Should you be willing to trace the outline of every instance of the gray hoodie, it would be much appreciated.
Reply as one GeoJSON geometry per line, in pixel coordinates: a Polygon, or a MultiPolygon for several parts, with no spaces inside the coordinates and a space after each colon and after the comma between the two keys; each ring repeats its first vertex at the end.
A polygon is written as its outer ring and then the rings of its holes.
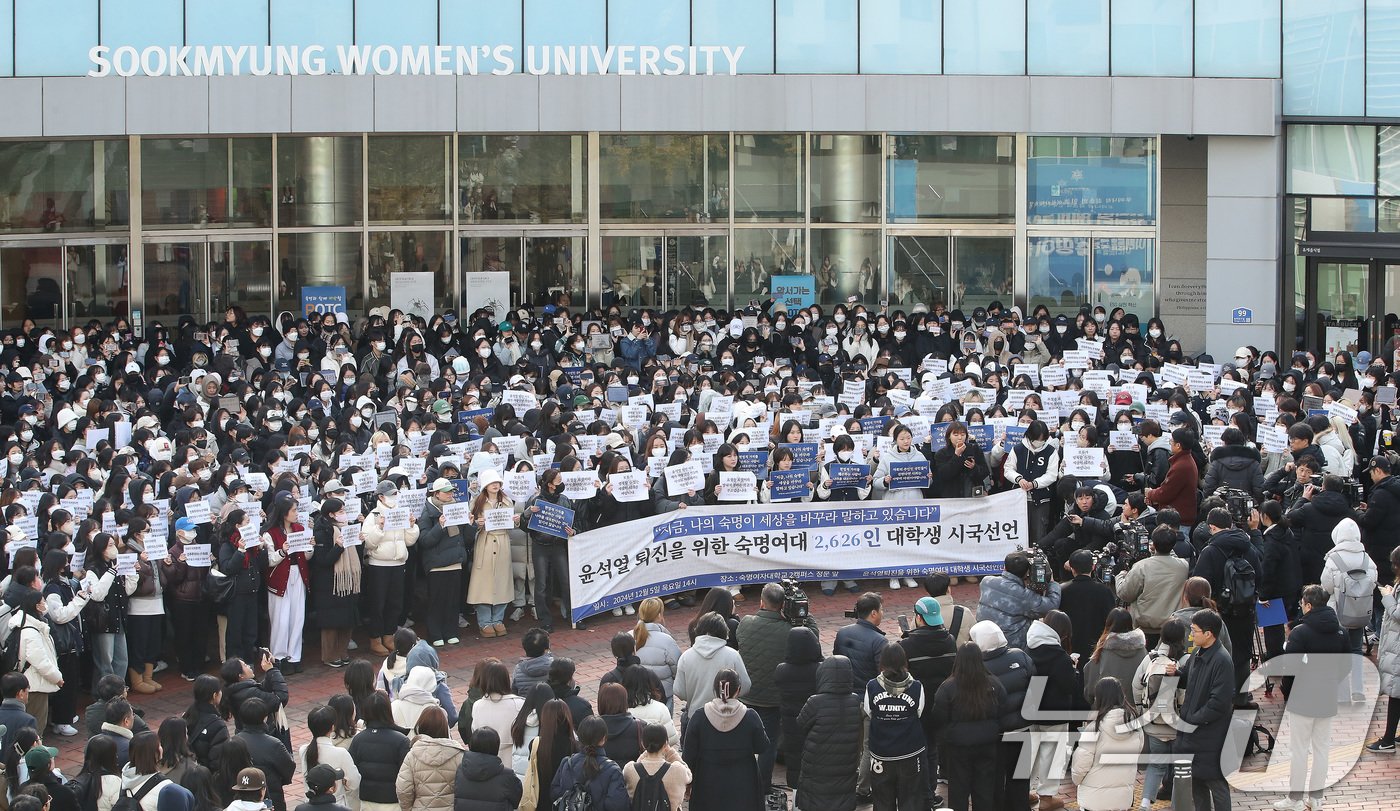
{"type": "Polygon", "coordinates": [[[687,715],[698,711],[708,702],[716,697],[713,687],[715,677],[721,670],[732,669],[738,673],[741,683],[741,695],[746,695],[753,685],[738,651],[728,646],[726,640],[705,635],[698,637],[692,647],[681,655],[678,663],[674,685],[674,695],[676,699],[685,703],[687,715]]]}

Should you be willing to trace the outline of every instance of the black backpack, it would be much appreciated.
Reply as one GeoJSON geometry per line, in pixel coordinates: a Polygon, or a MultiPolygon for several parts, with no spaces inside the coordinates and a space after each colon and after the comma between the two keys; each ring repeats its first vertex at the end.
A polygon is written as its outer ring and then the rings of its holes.
{"type": "Polygon", "coordinates": [[[1252,610],[1257,596],[1257,577],[1254,566],[1241,554],[1228,557],[1224,563],[1221,594],[1222,604],[1228,607],[1229,613],[1241,613],[1247,610],[1252,610]]]}
{"type": "Polygon", "coordinates": [[[26,624],[22,624],[18,628],[11,632],[0,647],[0,673],[22,672],[25,667],[20,657],[20,638],[24,630],[38,631],[34,626],[28,625],[26,620],[26,624]]]}
{"type": "Polygon", "coordinates": [[[118,798],[112,807],[112,811],[141,811],[140,801],[152,790],[168,780],[162,775],[157,774],[150,777],[135,794],[123,787],[118,798]]]}
{"type": "Polygon", "coordinates": [[[648,774],[639,762],[634,762],[633,766],[639,778],[631,803],[631,811],[673,811],[663,780],[669,768],[669,763],[665,763],[653,774],[648,774]]]}

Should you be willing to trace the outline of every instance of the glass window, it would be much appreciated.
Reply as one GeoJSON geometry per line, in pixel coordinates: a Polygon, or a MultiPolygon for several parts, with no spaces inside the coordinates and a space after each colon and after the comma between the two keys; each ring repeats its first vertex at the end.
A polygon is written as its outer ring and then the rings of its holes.
{"type": "Polygon", "coordinates": [[[1109,15],[1108,0],[1028,0],[1028,73],[1039,75],[1106,76],[1109,72],[1109,15]]]}
{"type": "Polygon", "coordinates": [[[32,319],[40,326],[59,327],[64,302],[63,283],[64,250],[58,245],[0,248],[0,292],[4,305],[0,310],[0,324],[7,328],[20,327],[25,318],[32,319]]]}
{"type": "MultiPolygon", "coordinates": [[[[69,245],[66,250],[68,269],[69,288],[66,292],[66,298],[69,303],[68,317],[70,321],[95,317],[106,319],[128,314],[128,244],[69,245]]],[[[0,269],[4,258],[0,257],[0,269]]],[[[267,279],[266,274],[259,278],[267,279]]]]}
{"type": "Polygon", "coordinates": [[[960,236],[954,238],[954,261],[956,284],[954,292],[954,306],[969,312],[979,306],[984,307],[996,300],[1009,304],[1012,299],[1013,288],[1012,279],[1014,250],[1012,237],[970,237],[960,236]]]}
{"type": "Polygon", "coordinates": [[[879,230],[851,229],[812,229],[810,233],[811,248],[810,263],[816,279],[818,302],[826,306],[847,301],[851,297],[872,306],[879,300],[882,271],[881,238],[879,230]]]}
{"type": "Polygon", "coordinates": [[[608,39],[610,45],[648,45],[660,48],[676,45],[688,46],[690,42],[690,0],[608,0],[608,39]]]}
{"type": "Polygon", "coordinates": [[[699,46],[725,46],[733,48],[742,45],[744,49],[739,61],[739,73],[774,73],[774,17],[772,3],[749,0],[692,0],[692,44],[699,46]]]}
{"type": "Polygon", "coordinates": [[[891,221],[904,222],[944,219],[1004,221],[1014,221],[1015,177],[1014,137],[969,135],[891,135],[887,137],[889,185],[888,209],[891,221]]]}
{"type": "Polygon", "coordinates": [[[1285,115],[1362,115],[1364,111],[1364,55],[1365,51],[1364,0],[1334,0],[1325,4],[1304,0],[1285,0],[1285,19],[1283,31],[1283,102],[1285,115]]]}
{"type": "Polygon", "coordinates": [[[892,308],[908,307],[921,302],[929,307],[948,302],[950,272],[949,251],[950,238],[946,236],[892,236],[889,240],[891,276],[889,280],[889,303],[892,308]]]}
{"type": "Polygon", "coordinates": [[[300,295],[302,286],[321,286],[344,287],[348,313],[363,313],[367,311],[363,278],[362,237],[361,232],[316,232],[312,233],[285,233],[278,237],[278,267],[275,312],[300,310],[300,295]]]}
{"type": "Polygon", "coordinates": [[[463,273],[484,272],[501,272],[509,274],[511,303],[521,303],[520,291],[522,264],[522,239],[518,234],[507,236],[463,236],[460,245],[463,273]]]}
{"type": "Polygon", "coordinates": [[[576,45],[605,45],[607,24],[606,9],[606,0],[525,0],[524,23],[527,50],[531,46],[576,45]]]}
{"type": "Polygon", "coordinates": [[[1287,192],[1297,194],[1344,195],[1374,195],[1376,191],[1376,128],[1368,126],[1326,125],[1297,125],[1288,127],[1288,173],[1287,192]]]}
{"type": "Polygon", "coordinates": [[[1400,0],[1369,0],[1366,4],[1366,77],[1365,81],[1366,101],[1366,115],[1371,116],[1400,116],[1400,0]]]}
{"type": "Polygon", "coordinates": [[[587,215],[586,194],[587,187],[586,140],[583,135],[460,135],[458,147],[459,158],[458,203],[462,223],[508,221],[528,223],[584,222],[587,215]]]}
{"type": "Polygon", "coordinates": [[[89,50],[98,43],[99,23],[98,0],[72,0],[66,3],[54,3],[47,0],[15,0],[13,42],[15,76],[83,76],[92,68],[88,58],[89,50]]]}
{"type": "Polygon", "coordinates": [[[1311,198],[1311,230],[1315,232],[1375,232],[1377,228],[1376,200],[1372,198],[1311,198]]]}
{"type": "Polygon", "coordinates": [[[368,210],[371,223],[406,224],[440,222],[450,219],[450,209],[447,204],[449,136],[427,135],[423,136],[370,136],[368,140],[368,210]]]}
{"type": "Polygon", "coordinates": [[[143,220],[146,227],[216,227],[244,226],[265,227],[270,225],[271,138],[214,139],[142,139],[143,184],[142,193],[143,220]]]}
{"type": "Polygon", "coordinates": [[[992,75],[1024,75],[1026,64],[1025,39],[1025,0],[944,0],[944,72],[948,74],[992,75]]]}
{"type": "Polygon", "coordinates": [[[378,45],[432,45],[438,42],[438,0],[355,0],[355,28],[357,44],[378,45]]]}
{"type": "MultiPolygon", "coordinates": [[[[440,35],[442,44],[486,46],[493,48],[503,45],[512,48],[513,72],[522,72],[523,14],[521,2],[502,3],[497,0],[453,0],[440,3],[440,35]]],[[[493,58],[480,57],[479,72],[484,73],[501,66],[493,58]]]]}
{"type": "Polygon", "coordinates": [[[268,45],[268,25],[269,19],[268,0],[249,0],[232,4],[226,0],[186,0],[186,45],[268,45]]]}
{"type": "Polygon", "coordinates": [[[1034,137],[1030,139],[1030,155],[1028,161],[1028,210],[1031,223],[1092,223],[1153,224],[1156,219],[1156,140],[1149,137],[1083,137],[1034,137]]]}
{"type": "Polygon", "coordinates": [[[605,222],[658,220],[699,222],[728,217],[728,135],[603,135],[600,139],[600,189],[602,218],[605,222]]]}
{"type": "Polygon", "coordinates": [[[525,277],[525,289],[528,302],[537,305],[547,304],[558,293],[568,294],[577,306],[585,306],[587,299],[585,295],[586,283],[585,238],[581,236],[531,237],[525,239],[526,270],[525,277]]]}
{"type": "Polygon", "coordinates": [[[141,48],[149,46],[166,46],[184,43],[184,9],[183,0],[102,0],[100,5],[101,35],[103,44],[115,49],[122,46],[141,48]]]}
{"type": "Polygon", "coordinates": [[[734,209],[736,222],[780,221],[799,222],[805,219],[803,136],[799,134],[785,135],[735,134],[734,139],[734,209]]]}
{"type": "Polygon", "coordinates": [[[0,230],[18,233],[98,230],[127,223],[127,180],[126,141],[56,141],[52,142],[0,142],[0,230]],[[104,174],[95,178],[94,165],[102,164],[104,174]],[[97,187],[104,191],[100,196],[95,194],[97,187]]]}
{"type": "Polygon", "coordinates": [[[856,73],[858,68],[856,0],[777,0],[776,8],[777,30],[777,73],[856,73]]]}
{"type": "MultiPolygon", "coordinates": [[[[270,243],[262,240],[248,241],[210,241],[207,246],[210,267],[209,296],[211,318],[218,320],[227,309],[234,306],[242,307],[248,314],[265,313],[271,305],[271,256],[270,243]]],[[[149,279],[149,267],[146,272],[149,279]]]]}
{"type": "Polygon", "coordinates": [[[205,243],[201,241],[177,243],[147,243],[144,247],[144,303],[147,317],[165,319],[164,323],[172,325],[182,316],[190,316],[198,323],[206,323],[207,283],[205,268],[205,243]]]}
{"type": "Polygon", "coordinates": [[[1044,304],[1053,312],[1075,312],[1086,298],[1090,256],[1090,240],[1086,237],[1030,237],[1028,250],[1029,308],[1044,304]]]}
{"type": "Polygon", "coordinates": [[[881,140],[879,135],[822,135],[811,135],[811,218],[813,222],[878,222],[880,218],[880,172],[881,140]]]}
{"type": "Polygon", "coordinates": [[[1155,240],[1147,238],[1100,238],[1094,240],[1094,262],[1091,298],[1093,305],[1103,305],[1109,313],[1116,307],[1123,307],[1126,312],[1136,314],[1144,322],[1155,313],[1154,270],[1155,240]]]}
{"type": "Polygon", "coordinates": [[[939,0],[863,0],[860,4],[860,71],[867,74],[937,74],[941,72],[942,34],[942,9],[939,0]]]}
{"type": "Polygon", "coordinates": [[[300,46],[321,45],[329,47],[352,44],[355,22],[353,4],[354,0],[270,0],[271,30],[271,42],[275,45],[296,45],[300,46]]]}
{"type": "Polygon", "coordinates": [[[0,0],[0,76],[13,76],[15,65],[15,52],[14,48],[15,38],[15,16],[13,12],[14,0],[0,0]]]}
{"type": "Polygon", "coordinates": [[[366,307],[386,305],[429,318],[431,313],[394,295],[392,275],[398,273],[432,273],[433,292],[430,304],[434,313],[456,308],[452,305],[456,295],[454,277],[447,251],[446,233],[441,232],[396,231],[392,232],[370,232],[369,237],[369,292],[366,307]]]}
{"type": "Polygon", "coordinates": [[[736,228],[733,233],[734,245],[733,251],[734,301],[736,306],[743,306],[752,298],[764,299],[771,293],[771,276],[801,274],[805,267],[803,230],[795,228],[736,228]]]}
{"type": "Polygon", "coordinates": [[[668,309],[684,307],[703,308],[707,306],[728,307],[728,275],[726,247],[727,240],[724,236],[668,235],[665,240],[666,258],[666,301],[664,306],[668,309]]]}
{"type": "Polygon", "coordinates": [[[1379,194],[1383,196],[1400,195],[1400,127],[1379,127],[1378,136],[1379,174],[1378,172],[1379,194]]]}
{"type": "Polygon", "coordinates": [[[361,136],[321,136],[291,137],[285,136],[278,139],[279,211],[279,227],[331,226],[363,223],[362,199],[363,177],[361,136]]]}
{"type": "Polygon", "coordinates": [[[1204,2],[1195,4],[1195,75],[1205,77],[1279,78],[1280,74],[1280,0],[1233,0],[1229,2],[1204,2]]]}
{"type": "Polygon", "coordinates": [[[1400,199],[1394,198],[1378,200],[1379,207],[1377,223],[1377,230],[1386,233],[1393,233],[1400,232],[1400,199]]]}
{"type": "Polygon", "coordinates": [[[1192,3],[1175,0],[1113,0],[1111,10],[1112,73],[1121,76],[1192,76],[1193,21],[1192,3]]]}
{"type": "Polygon", "coordinates": [[[662,304],[661,295],[663,259],[663,238],[659,236],[613,236],[602,236],[601,249],[603,295],[602,302],[605,307],[615,303],[623,306],[660,308],[662,304]]]}

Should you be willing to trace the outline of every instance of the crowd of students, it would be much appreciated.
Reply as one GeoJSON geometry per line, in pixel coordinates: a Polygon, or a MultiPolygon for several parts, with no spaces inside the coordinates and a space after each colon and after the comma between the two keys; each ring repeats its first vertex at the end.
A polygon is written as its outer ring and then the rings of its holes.
{"type": "MultiPolygon", "coordinates": [[[[1096,707],[1095,729],[1135,714],[1136,664],[1184,649],[1229,651],[1232,703],[1243,707],[1258,602],[1282,602],[1284,622],[1265,628],[1262,657],[1294,649],[1293,635],[1332,612],[1348,653],[1375,644],[1389,706],[1386,733],[1371,751],[1392,752],[1400,707],[1400,616],[1390,593],[1400,484],[1394,476],[1395,340],[1378,353],[1261,352],[1245,345],[1223,362],[1186,356],[1161,320],[1089,306],[1072,315],[991,304],[968,312],[918,304],[906,310],[861,305],[622,311],[574,308],[565,293],[544,308],[425,316],[378,308],[352,322],[344,313],[271,319],[232,308],[216,323],[151,323],[138,335],[127,318],[58,328],[27,321],[0,336],[0,426],[7,652],[25,683],[5,690],[6,703],[22,700],[35,736],[76,737],[83,726],[115,741],[123,764],[141,726],[126,699],[175,686],[157,677],[167,666],[192,684],[199,711],[186,719],[192,752],[207,744],[197,724],[232,719],[238,734],[214,747],[266,758],[288,749],[285,678],[302,672],[307,648],[369,690],[352,695],[360,745],[382,755],[415,751],[389,731],[418,729],[416,760],[439,772],[459,754],[483,791],[509,793],[508,780],[479,757],[492,749],[469,723],[463,751],[445,732],[460,717],[437,671],[435,650],[505,634],[524,617],[544,634],[572,621],[567,539],[530,526],[543,501],[573,511],[564,537],[670,510],[720,503],[718,474],[739,469],[743,452],[764,451],[762,470],[793,470],[795,444],[819,446],[803,501],[969,497],[1018,488],[1027,495],[1030,539],[1065,583],[1027,584],[1028,555],[981,584],[979,651],[990,673],[1002,647],[1018,674],[1064,671],[1054,648],[1071,649],[1077,703],[1096,707]],[[705,485],[674,497],[663,484],[665,467],[700,462],[705,485]],[[644,470],[651,494],[641,502],[615,498],[610,477],[644,470]],[[928,461],[927,487],[892,489],[891,463],[928,461]],[[856,487],[833,482],[832,464],[868,464],[856,487]],[[1136,527],[1150,535],[1153,554],[1124,548],[1136,527]],[[437,704],[446,718],[425,727],[417,709],[437,704]],[[1311,586],[1328,595],[1321,614],[1306,607],[1311,586]],[[364,650],[386,662],[361,680],[364,650]],[[79,719],[80,694],[103,697],[79,719]],[[582,493],[563,492],[586,473],[582,493]]],[[[589,725],[578,696],[518,691],[538,721],[554,699],[569,709],[569,735],[552,734],[546,755],[563,768],[566,736],[582,757],[565,771],[618,788],[601,755],[626,710],[663,723],[681,696],[687,728],[700,737],[749,735],[762,802],[781,742],[790,773],[802,730],[825,723],[784,702],[787,679],[769,683],[778,665],[808,674],[839,709],[842,685],[867,694],[855,711],[877,730],[898,705],[922,704],[926,747],[948,738],[947,774],[969,776],[949,798],[993,796],[966,756],[991,729],[992,699],[940,704],[941,689],[917,675],[924,661],[871,658],[884,633],[853,625],[848,676],[801,641],[798,660],[775,661],[791,641],[770,631],[758,669],[725,651],[744,636],[733,607],[747,596],[735,587],[706,593],[693,646],[658,649],[664,609],[696,604],[689,592],[613,611],[643,618],[634,640],[662,698],[634,675],[621,710],[589,725]]],[[[855,756],[855,779],[889,808],[933,787],[936,759],[884,750],[872,730],[855,756]]],[[[259,762],[264,792],[280,805],[280,779],[298,766],[288,756],[259,762]]],[[[674,789],[682,776],[675,735],[653,751],[638,738],[674,789]]],[[[397,803],[399,773],[382,771],[361,802],[397,803]]],[[[520,716],[508,689],[482,694],[486,717],[520,716]]],[[[711,758],[686,755],[693,773],[736,765],[730,742],[711,758]]],[[[825,765],[810,773],[807,808],[843,773],[825,765]]],[[[522,675],[556,691],[570,682],[538,664],[522,675]]],[[[227,793],[240,776],[218,759],[210,791],[227,793]]],[[[1054,806],[1054,779],[1036,770],[1036,803],[1054,806]]],[[[346,701],[319,721],[347,740],[346,701]]],[[[501,764],[520,742],[494,725],[501,764]]],[[[1166,731],[1149,727],[1145,747],[1162,746],[1166,731]]],[[[1365,699],[1357,671],[1344,698],[1365,699]]],[[[963,685],[979,682],[968,653],[963,685]]],[[[761,480],[752,501],[776,500],[761,480]]],[[[857,583],[819,582],[826,594],[857,583]]],[[[1207,768],[1196,786],[1219,786],[1207,768]]]]}

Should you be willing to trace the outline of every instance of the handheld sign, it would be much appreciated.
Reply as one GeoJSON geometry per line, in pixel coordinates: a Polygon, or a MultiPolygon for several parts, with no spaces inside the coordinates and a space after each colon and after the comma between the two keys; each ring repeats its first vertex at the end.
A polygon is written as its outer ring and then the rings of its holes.
{"type": "Polygon", "coordinates": [[[503,476],[503,489],[511,500],[516,503],[523,502],[533,496],[539,490],[535,473],[529,471],[509,472],[503,476]]]}
{"type": "Polygon", "coordinates": [[[1116,430],[1110,431],[1110,448],[1115,451],[1137,451],[1139,445],[1137,437],[1132,431],[1116,430]]]}
{"type": "Polygon", "coordinates": [[[134,553],[123,553],[117,555],[116,566],[116,572],[117,576],[137,575],[138,555],[134,553]]]}
{"type": "Polygon", "coordinates": [[[528,528],[538,533],[564,539],[569,538],[568,529],[572,526],[574,519],[574,511],[549,502],[539,501],[535,504],[540,510],[533,513],[528,524],[528,528]]]}
{"type": "Polygon", "coordinates": [[[408,529],[410,519],[408,510],[404,508],[395,508],[397,509],[384,510],[381,514],[383,517],[383,531],[403,531],[408,529]]]}
{"type": "Polygon", "coordinates": [[[561,478],[566,496],[572,501],[587,500],[593,498],[596,494],[598,485],[596,474],[591,471],[576,471],[562,473],[561,478]]]}
{"type": "Polygon", "coordinates": [[[869,473],[869,467],[862,464],[841,464],[837,463],[828,466],[828,473],[830,481],[829,485],[830,489],[856,488],[865,486],[865,478],[869,473]]]}
{"type": "Polygon", "coordinates": [[[361,525],[357,524],[350,524],[341,528],[342,545],[346,547],[356,546],[361,544],[361,525]]]}
{"type": "Polygon", "coordinates": [[[683,464],[664,468],[663,472],[666,478],[668,495],[673,497],[683,495],[690,491],[698,491],[704,488],[704,475],[700,463],[696,462],[688,462],[683,464]]]}
{"type": "Polygon", "coordinates": [[[461,526],[471,523],[471,504],[467,502],[453,502],[443,506],[442,511],[445,526],[461,526]]]}
{"type": "Polygon", "coordinates": [[[314,541],[311,530],[304,530],[288,533],[286,537],[286,542],[285,551],[288,555],[298,553],[304,553],[311,552],[314,547],[314,541]]]}
{"type": "Polygon", "coordinates": [[[646,475],[645,471],[633,471],[624,473],[614,473],[610,475],[608,480],[611,487],[611,495],[617,502],[638,502],[647,500],[649,496],[649,489],[647,485],[646,475]]]}
{"type": "Polygon", "coordinates": [[[889,466],[890,470],[890,482],[888,486],[888,490],[911,489],[921,489],[929,487],[931,482],[931,470],[930,463],[926,461],[915,461],[911,462],[891,462],[889,466]]]}
{"type": "Polygon", "coordinates": [[[191,501],[186,503],[185,508],[186,517],[190,519],[196,525],[208,524],[212,522],[212,517],[209,503],[204,501],[191,501]]]}
{"type": "Polygon", "coordinates": [[[185,561],[188,566],[194,568],[207,568],[212,565],[211,544],[189,544],[184,547],[185,561]]]}
{"type": "Polygon", "coordinates": [[[775,471],[769,472],[770,501],[779,502],[802,498],[809,494],[810,472],[805,470],[775,471]]]}
{"type": "Polygon", "coordinates": [[[756,478],[752,472],[720,472],[716,496],[718,501],[725,502],[735,502],[750,501],[756,499],[756,478]]]}
{"type": "Polygon", "coordinates": [[[769,454],[764,451],[739,451],[738,470],[751,473],[760,480],[766,476],[769,454]]]}
{"type": "Polygon", "coordinates": [[[484,510],[483,515],[485,531],[507,531],[513,527],[514,512],[512,508],[503,507],[484,510]]]}
{"type": "Polygon", "coordinates": [[[162,561],[167,560],[169,556],[167,543],[163,540],[153,538],[148,535],[145,540],[145,550],[148,560],[153,561],[162,561]]]}
{"type": "Polygon", "coordinates": [[[784,443],[779,446],[788,449],[793,453],[793,469],[796,470],[800,468],[809,470],[819,466],[819,443],[784,443]]]}
{"type": "Polygon", "coordinates": [[[1102,475],[1104,464],[1104,449],[1096,448],[1073,448],[1065,451],[1065,475],[1070,476],[1089,478],[1096,478],[1102,475]]]}

